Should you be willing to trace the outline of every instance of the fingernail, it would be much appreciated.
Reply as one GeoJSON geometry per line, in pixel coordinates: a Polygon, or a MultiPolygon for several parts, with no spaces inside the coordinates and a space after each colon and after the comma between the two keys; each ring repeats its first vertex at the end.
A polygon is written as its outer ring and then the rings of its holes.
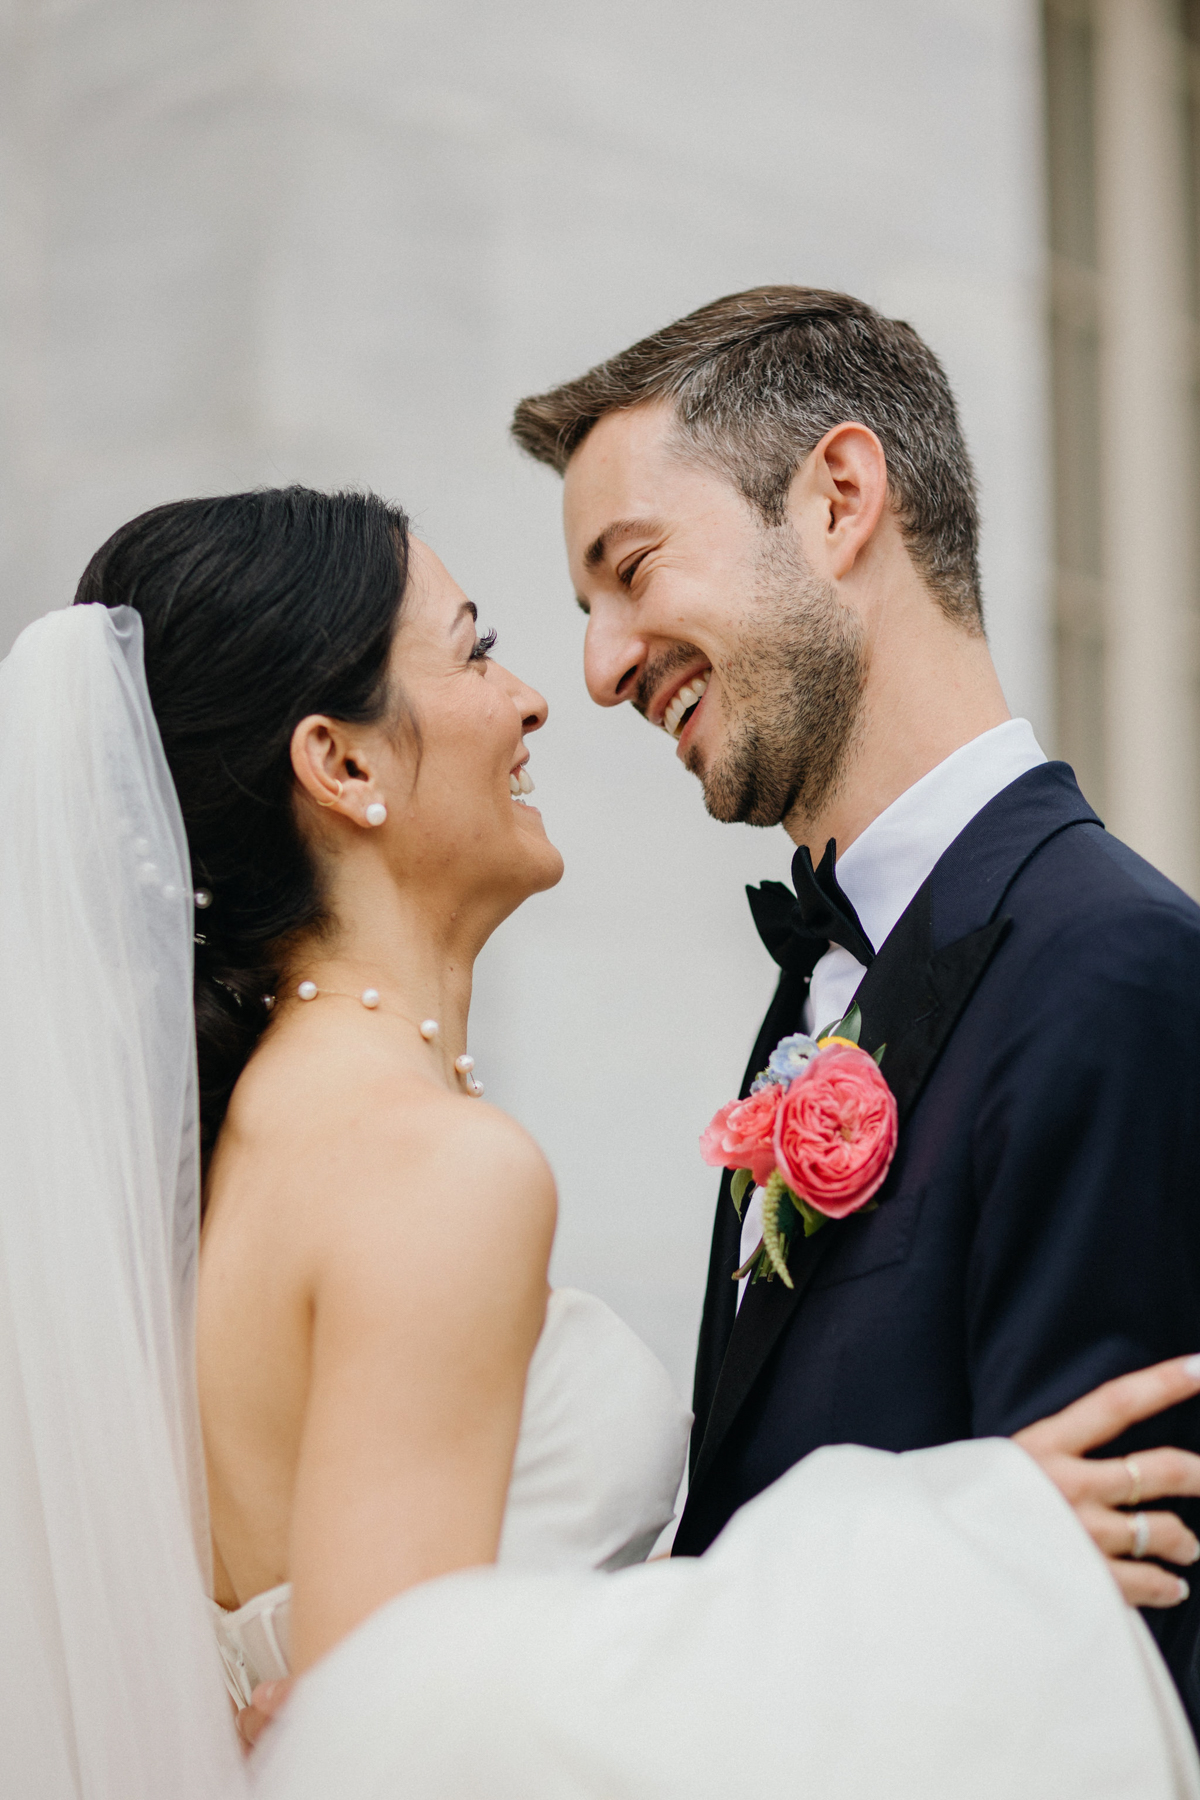
{"type": "Polygon", "coordinates": [[[1181,1603],[1187,1600],[1190,1595],[1190,1585],[1184,1580],[1178,1577],[1178,1590],[1177,1603],[1181,1603]]]}
{"type": "Polygon", "coordinates": [[[1191,1379],[1200,1381],[1200,1353],[1187,1357],[1184,1363],[1184,1372],[1191,1379]]]}

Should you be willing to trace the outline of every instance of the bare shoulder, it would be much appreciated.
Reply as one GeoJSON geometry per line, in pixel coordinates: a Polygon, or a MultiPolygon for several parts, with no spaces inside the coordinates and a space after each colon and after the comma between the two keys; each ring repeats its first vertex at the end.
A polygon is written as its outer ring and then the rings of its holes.
{"type": "Polygon", "coordinates": [[[437,1390],[452,1393],[457,1409],[467,1388],[487,1392],[511,1362],[520,1380],[542,1326],[556,1216],[556,1186],[545,1158],[527,1132],[498,1109],[425,1083],[375,1092],[372,1105],[353,1122],[334,1124],[328,1150],[311,1167],[302,1283],[312,1297],[320,1341],[368,1377],[362,1361],[378,1353],[386,1365],[440,1362],[437,1390]]]}
{"type": "Polygon", "coordinates": [[[356,1174],[352,1185],[367,1207],[406,1195],[427,1197],[433,1192],[453,1198],[454,1209],[493,1214],[508,1229],[520,1214],[535,1222],[548,1214],[552,1229],[555,1203],[555,1184],[547,1160],[528,1132],[509,1116],[485,1102],[449,1093],[432,1083],[416,1080],[404,1083],[380,1082],[353,1119],[330,1121],[331,1149],[340,1162],[353,1161],[356,1174]]]}
{"type": "Polygon", "coordinates": [[[469,1279],[472,1265],[490,1262],[494,1277],[515,1262],[546,1268],[556,1220],[556,1189],[546,1158],[524,1127],[485,1101],[454,1094],[419,1073],[351,1054],[326,1061],[315,1080],[311,1059],[264,1057],[239,1085],[213,1175],[219,1181],[239,1167],[254,1181],[237,1181],[258,1217],[253,1230],[277,1242],[285,1231],[294,1270],[306,1265],[309,1275],[385,1273],[400,1281],[413,1269],[438,1270],[452,1261],[460,1281],[469,1279]]]}
{"type": "MultiPolygon", "coordinates": [[[[468,1173],[492,1186],[508,1188],[515,1196],[528,1195],[532,1203],[555,1202],[555,1183],[546,1157],[530,1134],[513,1118],[486,1102],[439,1093],[435,1133],[429,1131],[435,1117],[433,1110],[419,1127],[425,1153],[442,1165],[450,1163],[462,1174],[468,1173]]],[[[401,1130],[408,1131],[411,1119],[396,1120],[401,1130]]]]}

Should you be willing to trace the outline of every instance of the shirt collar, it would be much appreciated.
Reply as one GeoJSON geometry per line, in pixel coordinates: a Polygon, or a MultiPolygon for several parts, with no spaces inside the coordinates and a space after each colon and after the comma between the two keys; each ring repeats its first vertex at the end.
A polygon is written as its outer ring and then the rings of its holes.
{"type": "Polygon", "coordinates": [[[951,843],[984,806],[1019,776],[1047,761],[1028,721],[1013,718],[966,743],[910,787],[873,820],[837,860],[838,883],[852,903],[872,944],[879,950],[915,894],[951,843]]]}

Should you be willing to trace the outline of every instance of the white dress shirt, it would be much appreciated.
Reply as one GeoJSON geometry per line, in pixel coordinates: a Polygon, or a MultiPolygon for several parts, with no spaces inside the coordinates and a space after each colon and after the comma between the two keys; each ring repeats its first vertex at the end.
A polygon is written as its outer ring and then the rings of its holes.
{"type": "MultiPolygon", "coordinates": [[[[879,814],[837,859],[838,884],[853,905],[872,945],[878,951],[944,852],[983,807],[1021,775],[1047,760],[1027,720],[1013,718],[966,743],[920,779],[879,814]]],[[[844,1017],[866,968],[843,947],[832,944],[815,966],[802,1022],[807,1033],[827,1027],[844,1017]]],[[[745,1210],[741,1236],[741,1261],[748,1259],[761,1237],[762,1191],[757,1188],[745,1210]]],[[[745,1277],[739,1285],[739,1306],[745,1286],[745,1277]]]]}

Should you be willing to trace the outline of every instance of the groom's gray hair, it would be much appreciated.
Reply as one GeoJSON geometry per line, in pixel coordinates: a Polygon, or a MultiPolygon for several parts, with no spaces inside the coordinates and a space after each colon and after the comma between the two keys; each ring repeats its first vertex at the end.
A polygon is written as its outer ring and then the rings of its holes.
{"type": "Polygon", "coordinates": [[[979,520],[975,479],[949,383],[935,355],[908,324],[888,318],[852,296],[801,287],[769,285],[718,299],[598,365],[577,379],[519,402],[511,431],[524,450],[561,473],[595,424],[606,414],[662,398],[673,403],[684,448],[731,479],[771,526],[782,523],[793,474],[827,431],[847,420],[874,430],[884,449],[893,503],[914,565],[948,616],[974,633],[982,630],[978,553],[979,520]]]}

